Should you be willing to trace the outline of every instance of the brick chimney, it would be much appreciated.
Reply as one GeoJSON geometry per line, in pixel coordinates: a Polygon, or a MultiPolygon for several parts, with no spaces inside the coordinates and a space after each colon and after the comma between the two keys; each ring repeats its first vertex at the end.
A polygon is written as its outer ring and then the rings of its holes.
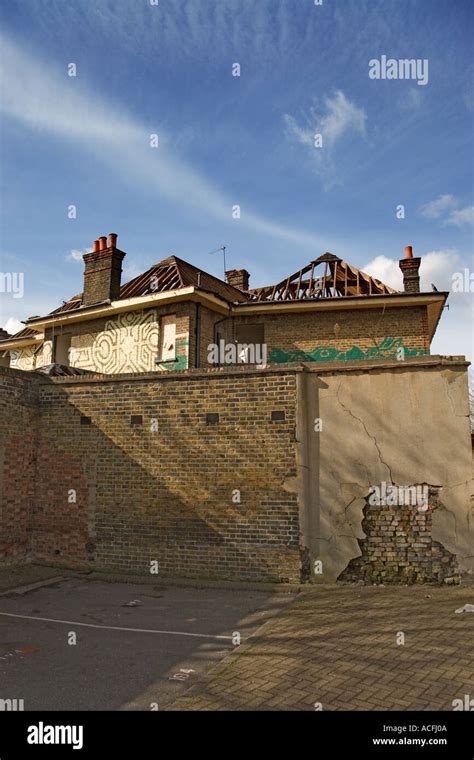
{"type": "Polygon", "coordinates": [[[402,272],[403,276],[404,291],[407,292],[416,293],[420,292],[420,285],[419,270],[421,261],[421,257],[413,257],[413,253],[412,246],[406,246],[405,251],[405,258],[399,261],[399,266],[402,272]]]}
{"type": "Polygon", "coordinates": [[[229,284],[241,290],[246,291],[249,289],[249,281],[250,275],[246,269],[242,269],[240,270],[230,270],[225,273],[228,284],[229,284]]]}
{"type": "Polygon", "coordinates": [[[119,297],[122,271],[121,266],[125,253],[116,247],[118,236],[114,233],[110,233],[108,239],[103,235],[93,242],[93,251],[82,256],[85,263],[83,298],[83,306],[91,305],[108,300],[114,301],[119,297]]]}

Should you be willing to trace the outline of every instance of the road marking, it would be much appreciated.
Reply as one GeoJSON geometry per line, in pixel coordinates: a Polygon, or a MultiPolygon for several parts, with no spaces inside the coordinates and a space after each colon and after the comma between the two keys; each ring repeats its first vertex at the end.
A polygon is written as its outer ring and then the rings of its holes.
{"type": "Polygon", "coordinates": [[[195,633],[158,630],[148,629],[142,629],[94,624],[81,622],[64,620],[16,614],[12,613],[0,612],[0,616],[48,622],[93,628],[98,629],[112,630],[129,632],[146,633],[192,637],[226,640],[232,640],[232,636],[216,635],[195,633]]]}

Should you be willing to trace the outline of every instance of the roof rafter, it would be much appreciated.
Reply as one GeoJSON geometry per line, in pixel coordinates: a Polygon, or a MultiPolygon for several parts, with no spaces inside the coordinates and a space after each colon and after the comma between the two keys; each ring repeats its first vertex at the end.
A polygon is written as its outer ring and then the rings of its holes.
{"type": "Polygon", "coordinates": [[[357,269],[333,254],[327,252],[304,267],[275,285],[253,289],[248,292],[252,301],[289,301],[331,297],[344,297],[358,295],[371,295],[396,293],[396,290],[385,285],[377,279],[357,269]],[[315,277],[314,270],[320,265],[325,265],[321,275],[315,277]],[[303,276],[311,271],[309,279],[303,276]]]}

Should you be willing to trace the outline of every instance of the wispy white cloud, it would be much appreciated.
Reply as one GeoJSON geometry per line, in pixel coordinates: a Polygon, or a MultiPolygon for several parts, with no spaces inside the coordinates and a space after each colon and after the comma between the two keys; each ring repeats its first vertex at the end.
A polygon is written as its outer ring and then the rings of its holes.
{"type": "Polygon", "coordinates": [[[317,106],[313,105],[301,124],[290,114],[285,114],[283,118],[289,138],[304,146],[315,168],[324,177],[327,187],[335,182],[334,170],[334,153],[336,144],[344,138],[349,139],[355,135],[363,136],[366,132],[366,124],[367,116],[365,110],[347,98],[343,92],[338,90],[331,96],[325,97],[322,111],[318,110],[317,106]]]}
{"type": "Polygon", "coordinates": [[[452,225],[460,227],[474,223],[474,206],[468,206],[463,208],[459,208],[459,202],[457,198],[450,194],[445,194],[424,205],[420,209],[420,213],[427,218],[432,219],[440,219],[443,225],[452,225]]]}
{"type": "MultiPolygon", "coordinates": [[[[324,238],[274,222],[245,207],[245,200],[231,198],[213,184],[200,172],[172,152],[168,135],[160,129],[159,117],[154,124],[143,124],[135,117],[84,87],[77,79],[51,69],[22,49],[5,36],[1,34],[3,95],[0,106],[4,116],[20,121],[34,131],[50,133],[92,153],[100,163],[105,164],[129,186],[134,185],[149,193],[157,193],[180,206],[203,212],[222,221],[232,221],[232,206],[241,201],[242,209],[240,224],[269,236],[307,245],[317,250],[324,249],[324,238]],[[158,149],[150,147],[150,135],[158,132],[160,144],[158,149]]],[[[329,139],[335,139],[344,127],[338,122],[337,113],[345,108],[342,102],[327,111],[325,119],[329,139]]]]}
{"type": "Polygon", "coordinates": [[[72,249],[68,255],[66,256],[66,260],[72,262],[78,262],[82,263],[83,261],[83,255],[88,252],[89,249],[78,250],[76,249],[72,249]]]}
{"type": "Polygon", "coordinates": [[[423,88],[417,87],[412,87],[402,97],[399,102],[400,109],[405,112],[415,112],[419,111],[423,103],[424,94],[423,92],[423,88]]]}
{"type": "Polygon", "coordinates": [[[474,206],[469,206],[465,208],[452,211],[447,220],[446,219],[446,224],[451,224],[460,227],[466,225],[474,224],[474,206]]]}
{"type": "Polygon", "coordinates": [[[427,218],[434,219],[438,218],[448,211],[454,208],[457,203],[456,198],[450,194],[444,194],[433,200],[423,205],[420,209],[420,213],[427,218]]]}

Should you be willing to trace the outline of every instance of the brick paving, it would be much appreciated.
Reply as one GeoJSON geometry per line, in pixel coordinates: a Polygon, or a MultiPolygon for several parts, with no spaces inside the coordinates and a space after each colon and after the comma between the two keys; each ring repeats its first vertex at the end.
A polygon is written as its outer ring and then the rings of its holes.
{"type": "Polygon", "coordinates": [[[422,586],[400,587],[325,586],[299,596],[281,612],[261,627],[254,636],[233,651],[203,679],[165,709],[172,710],[314,710],[317,702],[325,710],[453,710],[452,702],[469,694],[474,698],[474,613],[454,614],[457,608],[474,603],[474,583],[466,583],[460,586],[422,586]],[[405,645],[396,644],[399,631],[405,634],[405,645]]]}

